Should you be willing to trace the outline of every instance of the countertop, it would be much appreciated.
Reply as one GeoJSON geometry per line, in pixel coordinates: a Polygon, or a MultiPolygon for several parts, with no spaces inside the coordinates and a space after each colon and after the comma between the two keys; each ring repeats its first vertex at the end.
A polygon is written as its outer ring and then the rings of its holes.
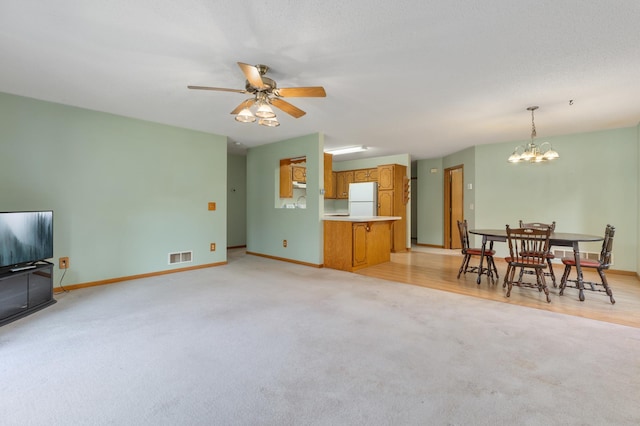
{"type": "Polygon", "coordinates": [[[334,215],[328,214],[323,216],[323,220],[328,221],[335,221],[358,222],[363,222],[386,221],[391,221],[400,220],[402,217],[394,216],[358,216],[338,215],[334,215]]]}

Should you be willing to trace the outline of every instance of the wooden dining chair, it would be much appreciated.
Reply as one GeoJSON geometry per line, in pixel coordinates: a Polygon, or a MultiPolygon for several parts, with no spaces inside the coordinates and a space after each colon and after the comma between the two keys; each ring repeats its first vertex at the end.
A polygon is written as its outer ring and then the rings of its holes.
{"type": "MultiPolygon", "coordinates": [[[[556,222],[554,221],[550,224],[543,223],[537,222],[526,223],[521,220],[520,219],[519,224],[519,228],[542,229],[549,228],[553,234],[555,230],[556,222]]],[[[545,272],[545,276],[551,277],[552,283],[554,287],[557,287],[555,274],[554,273],[552,264],[552,260],[556,258],[550,248],[546,256],[548,268],[547,272],[545,272]]],[[[533,273],[533,271],[520,271],[526,273],[533,273]]]]}
{"type": "Polygon", "coordinates": [[[551,229],[516,228],[512,229],[509,225],[506,225],[507,238],[510,255],[504,259],[508,263],[507,275],[504,277],[507,287],[506,297],[510,297],[511,291],[513,286],[536,288],[541,292],[544,291],[547,302],[550,302],[549,291],[546,285],[544,271],[547,267],[547,263],[546,254],[549,250],[549,240],[551,229]],[[522,281],[522,274],[519,274],[517,279],[514,279],[516,270],[520,268],[532,269],[536,276],[536,283],[530,283],[522,281]]]}
{"type": "MultiPolygon", "coordinates": [[[[615,227],[607,224],[599,259],[595,260],[591,259],[580,259],[580,264],[581,268],[589,268],[596,269],[601,279],[601,283],[593,282],[583,281],[584,288],[593,291],[605,292],[609,296],[611,304],[615,304],[611,289],[608,284],[604,270],[609,269],[611,264],[613,240],[615,233],[615,227]]],[[[563,257],[562,262],[565,266],[564,272],[560,284],[560,295],[564,295],[564,290],[567,286],[567,282],[571,282],[575,284],[568,287],[577,288],[577,280],[569,280],[568,278],[572,267],[576,267],[576,262],[574,257],[563,257]]],[[[584,296],[581,294],[581,300],[584,300],[584,296]]]]}
{"type": "MultiPolygon", "coordinates": [[[[482,254],[482,249],[470,247],[468,228],[468,225],[466,219],[462,221],[457,221],[461,243],[461,251],[463,255],[463,260],[458,273],[457,278],[460,278],[462,273],[466,274],[467,272],[478,273],[479,268],[479,264],[476,266],[470,266],[469,264],[472,256],[476,256],[480,257],[482,254]]],[[[485,274],[493,283],[500,278],[494,261],[495,250],[491,248],[485,249],[484,256],[486,263],[486,268],[484,265],[482,268],[481,274],[485,274]]]]}

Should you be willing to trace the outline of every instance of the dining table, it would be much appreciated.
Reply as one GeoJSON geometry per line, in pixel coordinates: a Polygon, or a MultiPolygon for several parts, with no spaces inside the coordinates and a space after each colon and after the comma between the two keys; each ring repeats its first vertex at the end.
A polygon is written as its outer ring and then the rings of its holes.
{"type": "MultiPolygon", "coordinates": [[[[553,231],[549,236],[550,246],[572,247],[574,255],[577,274],[577,286],[579,290],[579,300],[584,302],[584,283],[582,271],[580,264],[580,257],[579,242],[593,242],[602,241],[605,237],[587,234],[557,232],[553,231]]],[[[507,234],[506,229],[479,229],[469,230],[469,233],[482,236],[480,263],[478,270],[477,284],[481,284],[481,277],[482,265],[487,242],[490,242],[490,249],[492,249],[494,241],[502,242],[506,242],[507,238],[507,234]]]]}

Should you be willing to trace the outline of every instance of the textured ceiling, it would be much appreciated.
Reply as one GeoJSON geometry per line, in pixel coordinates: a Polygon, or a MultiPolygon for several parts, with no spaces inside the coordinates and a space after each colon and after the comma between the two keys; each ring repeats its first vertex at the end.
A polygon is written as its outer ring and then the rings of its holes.
{"type": "Polygon", "coordinates": [[[640,122],[640,3],[636,0],[597,1],[429,0],[218,1],[206,0],[1,0],[0,5],[0,91],[60,103],[229,136],[230,141],[249,147],[316,132],[324,132],[326,148],[360,144],[370,147],[369,156],[409,153],[415,159],[440,157],[473,145],[528,139],[531,124],[527,106],[540,105],[535,117],[539,137],[631,126],[640,122]],[[268,76],[276,80],[279,87],[324,86],[328,97],[286,99],[308,113],[298,120],[279,112],[280,128],[237,123],[229,113],[247,96],[236,93],[186,90],[189,84],[244,89],[244,78],[236,62],[269,65],[268,76]]]}

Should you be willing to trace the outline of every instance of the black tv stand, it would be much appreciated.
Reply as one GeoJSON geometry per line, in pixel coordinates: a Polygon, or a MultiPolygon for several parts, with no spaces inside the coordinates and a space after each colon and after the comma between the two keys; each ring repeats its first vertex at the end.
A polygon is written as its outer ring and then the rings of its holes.
{"type": "Polygon", "coordinates": [[[16,320],[51,305],[57,302],[53,297],[53,263],[42,261],[24,268],[0,271],[0,326],[16,320]]]}

